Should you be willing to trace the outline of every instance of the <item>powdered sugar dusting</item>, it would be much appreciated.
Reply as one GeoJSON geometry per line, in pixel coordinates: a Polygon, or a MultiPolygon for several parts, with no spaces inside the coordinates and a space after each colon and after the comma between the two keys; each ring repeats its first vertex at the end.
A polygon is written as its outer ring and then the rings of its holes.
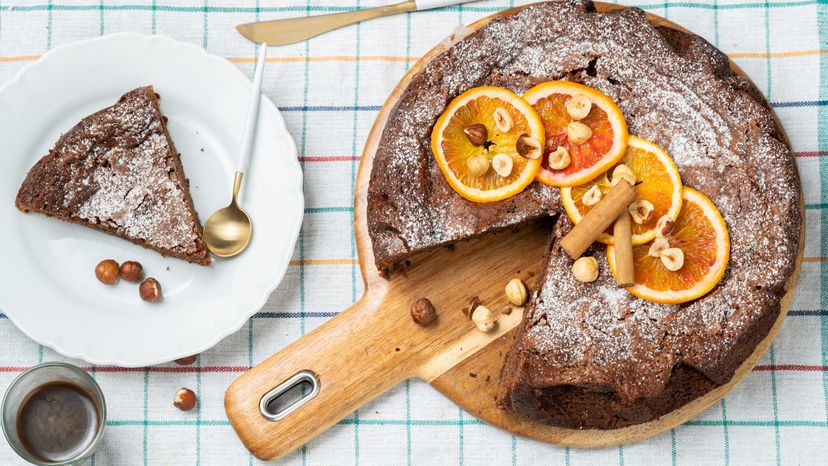
{"type": "Polygon", "coordinates": [[[63,137],[53,153],[57,161],[68,173],[68,181],[59,188],[63,190],[62,208],[71,211],[76,218],[83,219],[94,225],[106,225],[129,239],[145,242],[153,247],[185,253],[193,253],[200,239],[198,221],[189,208],[189,202],[180,184],[185,182],[177,171],[174,160],[175,154],[166,137],[160,115],[156,111],[150,94],[152,89],[140,88],[127,94],[116,104],[86,119],[63,137]]]}
{"type": "Polygon", "coordinates": [[[153,133],[135,148],[115,147],[97,156],[111,160],[109,166],[96,166],[91,179],[99,188],[76,210],[76,215],[93,223],[107,223],[120,230],[129,238],[146,239],[155,246],[170,249],[179,247],[181,242],[194,242],[193,225],[184,194],[170,178],[167,167],[159,164],[158,154],[170,150],[163,134],[153,133]]]}
{"type": "MultiPolygon", "coordinates": [[[[496,20],[443,53],[416,76],[388,121],[375,158],[369,195],[368,223],[378,264],[405,258],[412,253],[498,227],[561,211],[557,191],[534,184],[521,195],[494,205],[475,205],[460,199],[446,184],[429,151],[429,132],[450,99],[469,88],[486,84],[499,85],[520,93],[539,82],[554,79],[577,80],[602,91],[615,100],[624,113],[631,132],[665,147],[677,164],[685,184],[700,190],[716,203],[728,225],[732,244],[730,265],[719,287],[702,299],[680,306],[647,302],[616,288],[601,248],[594,251],[602,273],[598,281],[588,285],[573,280],[570,258],[553,249],[544,283],[527,311],[523,337],[512,350],[530,352],[546,361],[545,367],[528,369],[521,377],[540,386],[567,384],[612,386],[626,402],[662,392],[676,364],[689,364],[717,383],[726,382],[746,354],[739,348],[756,344],[755,335],[764,334],[778,311],[784,285],[792,273],[799,239],[799,183],[793,159],[762,99],[751,85],[728,73],[726,57],[698,38],[681,36],[668,40],[649,25],[640,9],[604,14],[585,11],[586,2],[574,0],[533,5],[510,17],[496,20]]],[[[556,228],[560,237],[570,226],[564,217],[556,228]]]]}

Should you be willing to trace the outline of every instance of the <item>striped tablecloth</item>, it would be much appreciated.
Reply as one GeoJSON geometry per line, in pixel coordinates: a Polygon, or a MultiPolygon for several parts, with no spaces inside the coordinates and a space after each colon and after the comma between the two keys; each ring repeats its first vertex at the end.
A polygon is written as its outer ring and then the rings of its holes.
{"type": "MultiPolygon", "coordinates": [[[[681,0],[625,2],[668,18],[704,36],[734,59],[772,102],[790,137],[804,183],[808,236],[798,294],[778,338],[753,373],[727,397],[699,417],[660,436],[633,445],[592,450],[557,447],[517,437],[484,424],[452,404],[423,382],[410,381],[383,395],[285,459],[284,464],[695,464],[825,464],[828,451],[828,295],[821,287],[828,284],[828,236],[821,238],[824,208],[828,207],[828,150],[828,0],[681,0]]],[[[415,60],[458,26],[521,2],[494,0],[383,19],[344,29],[300,44],[271,50],[263,91],[278,104],[297,143],[305,174],[306,210],[304,225],[287,277],[262,310],[244,328],[202,355],[194,367],[168,365],[145,368],[89,367],[105,391],[110,409],[105,441],[93,460],[96,465],[201,464],[233,465],[258,463],[241,445],[225,417],[222,403],[224,388],[242,372],[353,303],[362,293],[353,240],[352,215],[353,183],[363,143],[380,106],[391,89],[415,60]],[[192,387],[199,395],[198,409],[184,414],[170,406],[174,391],[181,386],[192,387]]],[[[0,82],[4,82],[51,47],[120,30],[164,34],[200,45],[234,63],[251,76],[255,47],[236,33],[232,26],[247,21],[345,11],[389,2],[384,0],[0,0],[0,82]]],[[[27,339],[0,313],[0,390],[22,370],[39,362],[65,358],[27,339]]],[[[22,463],[5,443],[0,441],[0,465],[22,463]]]]}

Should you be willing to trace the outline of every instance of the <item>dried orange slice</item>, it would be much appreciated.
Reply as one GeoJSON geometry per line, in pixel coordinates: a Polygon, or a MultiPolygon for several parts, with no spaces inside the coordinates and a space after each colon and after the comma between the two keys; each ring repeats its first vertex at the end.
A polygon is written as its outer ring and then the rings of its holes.
{"type": "MultiPolygon", "coordinates": [[[[729,260],[730,242],[725,222],[715,205],[704,195],[693,189],[684,187],[682,208],[669,234],[655,239],[653,243],[633,247],[635,284],[626,290],[637,296],[647,300],[665,303],[683,303],[703,296],[715,287],[723,275],[729,260]],[[676,268],[678,256],[683,256],[681,266],[676,268]],[[666,257],[657,257],[660,251],[666,257]],[[678,255],[674,249],[682,251],[678,255]]],[[[613,245],[607,247],[607,258],[611,269],[615,274],[615,253],[613,245]]]]}
{"type": "Polygon", "coordinates": [[[593,179],[613,165],[623,156],[627,143],[627,126],[622,112],[609,97],[597,90],[580,84],[566,81],[549,81],[531,88],[523,97],[537,112],[544,124],[547,145],[537,180],[552,186],[577,186],[593,179]],[[559,147],[565,148],[570,162],[550,164],[549,156],[559,147]],[[577,134],[584,131],[584,126],[590,128],[586,135],[577,134]]]}
{"type": "Polygon", "coordinates": [[[435,123],[431,138],[431,148],[437,163],[451,187],[463,197],[471,201],[484,203],[502,200],[519,193],[534,180],[540,166],[540,158],[545,142],[542,122],[532,107],[517,95],[505,89],[488,86],[471,88],[454,99],[435,123]],[[535,153],[526,153],[527,140],[537,147],[535,153]],[[519,139],[524,142],[522,149],[525,156],[518,154],[519,139]]]}
{"type": "MultiPolygon", "coordinates": [[[[637,192],[636,206],[644,209],[645,217],[634,218],[632,229],[633,235],[632,239],[633,245],[645,244],[656,237],[656,225],[663,215],[674,221],[679,214],[682,202],[682,182],[676,165],[666,152],[658,146],[644,139],[630,135],[625,153],[619,163],[592,181],[576,187],[565,187],[561,189],[562,204],[573,223],[578,223],[591,208],[587,194],[596,185],[600,191],[601,195],[606,194],[612,187],[611,179],[616,167],[623,165],[629,168],[635,177],[635,188],[637,192]]],[[[602,234],[597,240],[605,244],[613,244],[613,234],[609,231],[602,234]]]]}

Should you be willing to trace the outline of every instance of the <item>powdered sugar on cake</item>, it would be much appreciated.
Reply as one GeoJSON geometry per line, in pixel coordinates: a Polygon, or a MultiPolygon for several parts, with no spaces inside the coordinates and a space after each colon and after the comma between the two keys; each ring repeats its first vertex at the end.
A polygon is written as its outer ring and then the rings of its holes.
{"type": "Polygon", "coordinates": [[[57,154],[58,159],[68,166],[71,180],[64,187],[64,206],[73,211],[73,215],[94,225],[103,224],[118,230],[129,239],[141,241],[158,248],[187,250],[193,249],[198,238],[194,226],[198,222],[190,211],[185,194],[179,186],[184,181],[177,172],[173,159],[174,153],[163,131],[162,123],[149,97],[136,93],[133,98],[124,98],[118,103],[87,120],[64,138],[57,154]]]}
{"type": "MultiPolygon", "coordinates": [[[[691,365],[717,384],[724,383],[768,329],[779,311],[779,300],[793,272],[801,225],[799,183],[794,161],[764,101],[746,81],[726,73],[726,56],[698,40],[672,44],[649,24],[639,9],[600,15],[586,10],[582,1],[532,5],[511,16],[494,20],[432,61],[412,81],[388,121],[374,161],[369,198],[369,229],[378,263],[494,229],[562,211],[556,189],[534,184],[511,202],[536,201],[536,209],[509,210],[507,202],[473,206],[450,192],[428,147],[431,127],[451,99],[471,87],[488,84],[500,85],[520,94],[538,82],[557,79],[575,80],[603,91],[617,102],[626,117],[630,132],[661,145],[674,159],[685,183],[712,198],[728,224],[732,245],[730,265],[720,285],[705,297],[685,305],[665,305],[641,300],[616,287],[601,247],[593,250],[601,268],[598,282],[586,284],[575,281],[570,271],[571,260],[553,246],[544,282],[526,312],[525,331],[512,351],[524,351],[547,362],[544,368],[525,368],[521,376],[536,388],[568,384],[610,386],[627,402],[660,393],[670,379],[672,370],[679,364],[691,365]],[[399,173],[399,180],[380,184],[375,178],[399,173]]],[[[563,217],[556,226],[558,238],[571,226],[563,217]]]]}

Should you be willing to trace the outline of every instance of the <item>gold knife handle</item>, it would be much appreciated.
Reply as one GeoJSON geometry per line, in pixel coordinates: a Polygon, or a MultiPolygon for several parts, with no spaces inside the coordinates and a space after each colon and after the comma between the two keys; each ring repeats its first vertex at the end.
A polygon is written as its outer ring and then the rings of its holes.
{"type": "Polygon", "coordinates": [[[303,41],[323,33],[348,25],[367,20],[417,10],[416,0],[408,0],[396,4],[366,9],[330,14],[296,18],[284,19],[238,25],[237,28],[244,36],[253,41],[270,45],[285,45],[303,41]]]}

